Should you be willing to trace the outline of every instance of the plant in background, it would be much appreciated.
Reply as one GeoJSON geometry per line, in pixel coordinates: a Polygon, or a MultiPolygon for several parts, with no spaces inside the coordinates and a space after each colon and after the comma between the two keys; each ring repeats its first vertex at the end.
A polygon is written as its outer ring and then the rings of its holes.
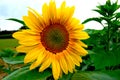
{"type": "Polygon", "coordinates": [[[17,22],[23,25],[21,26],[20,30],[23,29],[28,29],[28,28],[24,22],[24,21],[18,19],[12,18],[7,19],[5,20],[9,20],[17,22]]]}
{"type": "Polygon", "coordinates": [[[23,66],[23,60],[24,56],[22,55],[20,55],[16,57],[15,55],[18,54],[16,51],[12,51],[14,50],[7,48],[9,49],[4,49],[0,51],[0,77],[1,75],[0,79],[4,76],[2,75],[4,72],[5,75],[8,74],[12,73],[13,71],[20,68],[20,66],[23,66]]]}
{"type": "Polygon", "coordinates": [[[96,53],[97,54],[92,54],[91,57],[94,63],[96,69],[102,69],[104,68],[109,70],[117,68],[119,68],[120,60],[120,53],[119,55],[120,51],[120,34],[119,30],[120,26],[120,12],[117,12],[117,11],[120,7],[120,5],[118,5],[118,1],[117,1],[113,3],[109,0],[107,0],[106,3],[107,4],[97,6],[97,7],[98,8],[93,10],[101,15],[99,17],[89,18],[87,19],[83,22],[84,24],[90,21],[96,21],[100,23],[103,27],[103,30],[90,30],[92,29],[85,30],[90,34],[91,38],[85,42],[89,43],[88,44],[89,48],[90,49],[96,53]],[[101,60],[103,60],[102,64],[101,61],[101,60]]]}

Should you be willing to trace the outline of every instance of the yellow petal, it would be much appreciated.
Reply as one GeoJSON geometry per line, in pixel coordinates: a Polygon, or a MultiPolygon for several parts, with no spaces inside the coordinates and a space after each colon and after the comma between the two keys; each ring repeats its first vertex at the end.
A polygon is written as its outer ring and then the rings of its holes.
{"type": "Polygon", "coordinates": [[[39,32],[40,31],[37,27],[31,20],[31,18],[30,20],[28,16],[23,16],[23,19],[26,25],[32,30],[39,32]]]}
{"type": "Polygon", "coordinates": [[[43,19],[43,15],[42,17],[38,12],[33,9],[29,7],[28,6],[29,10],[30,11],[34,14],[36,15],[36,16],[39,20],[41,27],[44,27],[45,26],[44,22],[45,23],[43,19]]]}
{"type": "Polygon", "coordinates": [[[49,4],[49,9],[50,19],[52,24],[56,22],[57,13],[56,9],[56,5],[54,0],[53,1],[51,0],[49,4]]]}
{"type": "Polygon", "coordinates": [[[17,39],[19,40],[23,40],[24,38],[28,38],[25,36],[40,36],[40,34],[31,30],[26,29],[28,30],[23,30],[13,33],[13,35],[12,36],[17,39]]]}
{"type": "Polygon", "coordinates": [[[60,9],[59,14],[60,12],[60,24],[64,24],[64,26],[67,22],[72,16],[74,12],[74,9],[76,8],[72,7],[66,7],[66,2],[64,1],[61,6],[60,9]]]}
{"type": "Polygon", "coordinates": [[[44,26],[43,25],[44,22],[40,22],[40,21],[37,15],[29,10],[28,13],[28,17],[31,21],[31,23],[35,25],[35,28],[39,30],[42,30],[44,26]]]}
{"type": "Polygon", "coordinates": [[[74,67],[75,69],[75,65],[72,60],[72,59],[66,50],[63,51],[67,64],[68,68],[68,69],[72,74],[73,72],[74,67]]]}
{"type": "Polygon", "coordinates": [[[61,5],[60,9],[58,10],[59,12],[58,13],[60,16],[60,24],[64,24],[62,22],[64,21],[62,19],[65,14],[65,12],[66,2],[64,1],[61,5]]]}
{"type": "Polygon", "coordinates": [[[77,41],[77,44],[81,45],[83,47],[87,48],[88,46],[81,41],[77,41]]]}
{"type": "Polygon", "coordinates": [[[60,67],[59,63],[54,54],[53,53],[52,66],[52,71],[54,79],[57,80],[59,78],[60,74],[60,67]]]}
{"type": "Polygon", "coordinates": [[[75,53],[81,56],[84,56],[88,54],[88,52],[86,50],[76,43],[74,44],[70,43],[69,45],[69,49],[70,49],[75,53]]]}
{"type": "Polygon", "coordinates": [[[34,30],[34,31],[41,32],[44,27],[44,23],[42,18],[40,18],[40,14],[38,18],[34,13],[32,13],[30,10],[28,11],[28,16],[23,16],[23,19],[25,23],[32,30],[34,30]],[[42,19],[41,21],[40,19],[42,19]],[[39,18],[40,18],[40,19],[39,18]]]}
{"type": "Polygon", "coordinates": [[[55,21],[59,21],[60,19],[60,8],[59,8],[55,11],[57,11],[56,19],[58,20],[55,21]]]}
{"type": "Polygon", "coordinates": [[[67,30],[70,31],[79,30],[83,30],[84,26],[82,23],[81,25],[79,20],[75,18],[73,18],[69,19],[69,21],[65,24],[67,25],[65,25],[67,30]]]}
{"type": "Polygon", "coordinates": [[[61,51],[61,53],[58,53],[59,62],[61,67],[61,68],[65,74],[68,74],[68,68],[67,63],[65,59],[64,55],[61,51]]]}
{"type": "Polygon", "coordinates": [[[25,46],[21,45],[16,48],[17,52],[23,52],[27,53],[31,50],[35,48],[37,46],[25,46]]]}
{"type": "Polygon", "coordinates": [[[24,59],[24,63],[28,63],[33,61],[37,59],[38,56],[41,51],[39,47],[37,45],[36,48],[33,49],[29,51],[26,55],[24,59]]]}
{"type": "Polygon", "coordinates": [[[40,68],[39,67],[39,72],[41,72],[45,70],[45,69],[49,67],[52,61],[51,56],[52,58],[52,54],[49,52],[48,51],[46,58],[45,62],[44,60],[43,62],[40,68]]]}
{"type": "MultiPolygon", "coordinates": [[[[80,62],[82,62],[82,60],[80,56],[81,55],[78,55],[71,50],[67,49],[67,50],[72,57],[78,61],[77,63],[80,62]]],[[[78,65],[79,65],[79,64],[78,63],[78,65]]]]}
{"type": "Polygon", "coordinates": [[[87,48],[87,45],[78,39],[70,39],[70,42],[74,43],[72,44],[76,43],[81,46],[87,48]]]}
{"type": "Polygon", "coordinates": [[[60,78],[62,78],[62,74],[63,74],[62,70],[60,70],[60,78]]]}
{"type": "Polygon", "coordinates": [[[61,18],[64,14],[65,9],[66,5],[66,4],[65,0],[61,5],[60,10],[60,16],[61,18]]]}
{"type": "Polygon", "coordinates": [[[82,24],[77,24],[73,26],[69,26],[71,27],[67,29],[69,29],[69,31],[82,31],[84,27],[84,25],[82,24]]]}
{"type": "Polygon", "coordinates": [[[64,9],[64,15],[61,17],[60,22],[60,23],[65,24],[72,18],[75,8],[76,7],[68,7],[64,9]]]}
{"type": "Polygon", "coordinates": [[[32,46],[36,45],[41,44],[39,39],[35,40],[33,37],[33,39],[30,37],[29,36],[27,40],[18,41],[20,42],[18,43],[26,46],[32,46]]]}
{"type": "Polygon", "coordinates": [[[32,31],[28,30],[21,30],[23,31],[15,32],[13,35],[13,37],[19,40],[19,43],[25,45],[26,46],[30,46],[38,44],[40,44],[40,37],[39,33],[33,33],[32,31]]]}
{"type": "Polygon", "coordinates": [[[38,56],[36,61],[33,63],[32,64],[30,67],[30,71],[31,70],[37,67],[41,64],[43,60],[46,56],[46,53],[44,52],[46,52],[44,48],[42,48],[37,56],[38,56]]]}
{"type": "Polygon", "coordinates": [[[79,60],[77,60],[76,56],[72,54],[72,53],[68,51],[70,56],[72,60],[75,65],[80,66],[80,64],[79,60]]]}
{"type": "Polygon", "coordinates": [[[86,32],[82,31],[78,32],[75,32],[71,34],[70,33],[70,38],[74,39],[78,39],[82,40],[90,38],[89,37],[89,36],[86,32]]]}
{"type": "Polygon", "coordinates": [[[47,4],[45,3],[42,8],[42,10],[43,20],[45,21],[45,25],[47,26],[51,23],[49,22],[50,20],[49,8],[47,4]]]}
{"type": "MultiPolygon", "coordinates": [[[[79,23],[80,25],[80,20],[76,18],[72,18],[68,20],[70,21],[67,22],[67,25],[74,26],[78,25],[79,23]]],[[[74,28],[74,27],[73,26],[73,28],[74,28]]]]}

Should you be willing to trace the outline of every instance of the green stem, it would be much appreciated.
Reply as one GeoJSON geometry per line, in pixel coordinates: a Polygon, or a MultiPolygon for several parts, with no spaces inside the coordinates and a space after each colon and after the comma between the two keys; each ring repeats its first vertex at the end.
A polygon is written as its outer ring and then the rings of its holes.
{"type": "Polygon", "coordinates": [[[109,50],[110,46],[110,42],[109,38],[110,34],[109,27],[108,25],[108,49],[107,49],[109,53],[110,48],[109,50]]]}
{"type": "Polygon", "coordinates": [[[119,33],[117,33],[116,42],[117,44],[119,41],[119,33]]]}
{"type": "Polygon", "coordinates": [[[107,45],[107,51],[109,54],[110,48],[110,29],[111,27],[109,19],[108,22],[108,29],[107,40],[108,40],[107,45]]]}

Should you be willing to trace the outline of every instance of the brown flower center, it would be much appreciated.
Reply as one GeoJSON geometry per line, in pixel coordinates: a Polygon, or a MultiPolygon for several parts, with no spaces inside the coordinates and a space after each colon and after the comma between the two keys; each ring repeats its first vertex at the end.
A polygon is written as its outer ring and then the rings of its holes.
{"type": "Polygon", "coordinates": [[[69,36],[68,32],[64,26],[56,24],[52,25],[49,26],[44,28],[40,35],[41,35],[41,40],[42,44],[46,49],[47,50],[55,54],[61,52],[66,49],[66,48],[68,45],[69,40],[69,36]]]}

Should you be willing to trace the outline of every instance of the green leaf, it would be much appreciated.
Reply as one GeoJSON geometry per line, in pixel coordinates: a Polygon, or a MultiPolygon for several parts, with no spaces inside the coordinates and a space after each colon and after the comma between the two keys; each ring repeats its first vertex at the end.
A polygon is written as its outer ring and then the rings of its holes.
{"type": "Polygon", "coordinates": [[[11,49],[7,48],[8,49],[2,49],[0,52],[0,57],[10,57],[14,55],[15,54],[17,53],[11,49]]]}
{"type": "Polygon", "coordinates": [[[111,10],[113,13],[120,8],[120,5],[118,5],[118,0],[116,0],[116,2],[112,4],[111,9],[111,10]]]}
{"type": "Polygon", "coordinates": [[[119,49],[114,51],[112,51],[109,53],[107,53],[100,49],[96,50],[96,52],[97,50],[96,54],[90,54],[90,57],[94,64],[95,68],[95,69],[99,70],[97,69],[105,69],[106,67],[110,67],[119,65],[120,63],[120,53],[119,55],[120,50],[119,49]],[[99,50],[99,53],[98,51],[99,50]],[[101,60],[102,60],[102,61],[101,62],[101,60]]]}
{"type": "Polygon", "coordinates": [[[84,72],[80,71],[74,74],[73,75],[71,79],[72,80],[120,80],[120,75],[119,77],[120,71],[120,70],[117,70],[113,71],[82,71],[84,72]]]}
{"type": "Polygon", "coordinates": [[[106,12],[98,9],[93,9],[93,11],[98,12],[100,15],[105,16],[106,16],[106,12]]]}
{"type": "Polygon", "coordinates": [[[25,25],[24,21],[17,19],[13,18],[10,18],[6,20],[16,21],[16,22],[20,23],[25,26],[25,25]]]}
{"type": "Polygon", "coordinates": [[[73,74],[71,73],[67,73],[69,74],[63,74],[61,78],[58,80],[71,80],[71,78],[73,74]]]}
{"type": "Polygon", "coordinates": [[[111,0],[107,0],[105,4],[97,6],[97,9],[92,10],[95,11],[99,13],[101,15],[105,17],[109,17],[114,15],[113,14],[120,8],[120,5],[118,5],[118,1],[117,1],[113,3],[112,4],[111,0]]]}
{"type": "Polygon", "coordinates": [[[111,2],[112,1],[108,0],[106,1],[106,5],[107,5],[111,6],[111,2]]]}
{"type": "Polygon", "coordinates": [[[23,59],[24,61],[24,56],[18,56],[14,57],[2,57],[3,61],[9,64],[20,64],[24,63],[23,59]]]}
{"type": "Polygon", "coordinates": [[[115,14],[116,19],[117,18],[120,18],[120,12],[119,12],[115,14]]]}
{"type": "Polygon", "coordinates": [[[92,35],[97,34],[97,35],[101,32],[103,31],[101,30],[89,29],[84,30],[90,35],[92,35]]]}
{"type": "MultiPolygon", "coordinates": [[[[101,43],[104,39],[101,35],[105,35],[104,34],[103,30],[96,30],[92,29],[89,29],[85,30],[90,36],[91,37],[83,42],[87,43],[89,49],[91,45],[92,48],[97,48],[94,46],[98,46],[97,47],[102,45],[100,45],[101,43]],[[101,39],[102,37],[102,41],[101,39]]],[[[90,50],[91,50],[91,49],[90,48],[90,50]]]]}
{"type": "Polygon", "coordinates": [[[2,79],[5,80],[46,80],[50,75],[51,77],[51,71],[48,69],[42,72],[38,72],[38,70],[37,69],[33,70],[31,70],[30,72],[29,67],[24,67],[22,68],[17,70],[13,72],[4,78],[2,79]]]}
{"type": "Polygon", "coordinates": [[[101,18],[97,18],[95,17],[93,18],[89,18],[87,19],[83,22],[82,23],[84,24],[91,21],[96,21],[100,23],[101,23],[102,19],[101,18]]]}

